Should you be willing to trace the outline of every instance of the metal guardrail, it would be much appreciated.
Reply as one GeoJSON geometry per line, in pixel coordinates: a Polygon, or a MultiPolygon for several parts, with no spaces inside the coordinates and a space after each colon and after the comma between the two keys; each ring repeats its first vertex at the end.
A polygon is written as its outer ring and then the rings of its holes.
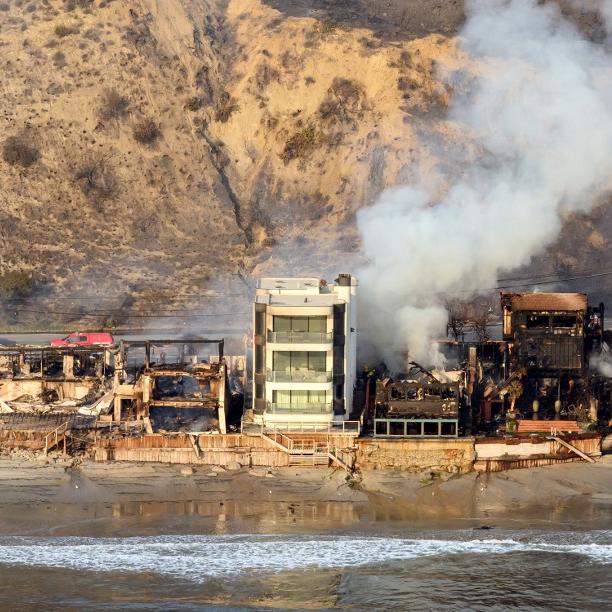
{"type": "Polygon", "coordinates": [[[283,371],[267,370],[266,375],[267,382],[305,382],[320,383],[331,382],[333,373],[329,371],[301,370],[289,371],[283,371]]]}
{"type": "Polygon", "coordinates": [[[286,413],[290,414],[299,413],[318,414],[331,413],[333,409],[332,403],[300,403],[302,404],[279,403],[269,402],[267,405],[266,412],[277,414],[282,413],[286,413]]]}
{"type": "Polygon", "coordinates": [[[331,344],[333,341],[333,333],[321,332],[305,332],[295,331],[277,332],[268,330],[267,335],[267,342],[272,343],[286,343],[319,344],[331,344]]]}

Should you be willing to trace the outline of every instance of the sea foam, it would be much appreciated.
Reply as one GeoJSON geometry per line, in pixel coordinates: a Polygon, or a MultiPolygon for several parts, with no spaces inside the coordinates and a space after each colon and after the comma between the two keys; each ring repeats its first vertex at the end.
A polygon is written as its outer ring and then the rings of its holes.
{"type": "Polygon", "coordinates": [[[501,554],[517,552],[539,552],[582,555],[597,563],[612,564],[612,544],[608,532],[601,532],[599,537],[587,534],[571,534],[542,537],[488,537],[476,538],[464,532],[454,539],[430,538],[325,536],[207,535],[109,538],[0,536],[0,563],[13,565],[103,571],[151,572],[179,576],[196,581],[218,576],[226,576],[256,571],[274,572],[318,568],[338,568],[377,564],[441,555],[466,554],[501,554]]]}

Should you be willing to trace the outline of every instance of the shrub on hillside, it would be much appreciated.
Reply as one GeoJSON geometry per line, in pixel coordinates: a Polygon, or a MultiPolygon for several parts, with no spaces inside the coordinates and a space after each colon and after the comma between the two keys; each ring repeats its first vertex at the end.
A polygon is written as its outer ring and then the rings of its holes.
{"type": "Polygon", "coordinates": [[[67,65],[65,54],[61,51],[60,52],[59,50],[54,53],[52,57],[54,65],[58,68],[61,68],[67,65]]]}
{"type": "Polygon", "coordinates": [[[141,144],[152,145],[159,137],[161,133],[157,124],[151,118],[145,118],[135,124],[132,129],[132,133],[135,140],[141,144]]]}
{"type": "Polygon", "coordinates": [[[129,108],[129,100],[114,89],[105,89],[101,96],[99,108],[98,112],[101,119],[106,120],[113,119],[117,119],[126,115],[129,108]]]}
{"type": "Polygon", "coordinates": [[[81,190],[96,208],[100,208],[104,202],[112,199],[117,195],[119,184],[113,168],[107,158],[102,155],[94,154],[85,159],[75,172],[75,179],[81,190]]]}
{"type": "Polygon", "coordinates": [[[4,141],[2,154],[4,161],[11,165],[16,166],[28,167],[32,165],[40,159],[40,152],[32,143],[28,142],[21,136],[11,136],[4,141]]]}
{"type": "Polygon", "coordinates": [[[227,92],[223,92],[220,97],[215,114],[215,120],[223,123],[227,122],[233,113],[239,110],[239,103],[227,92]]]}
{"type": "Polygon", "coordinates": [[[77,32],[75,28],[68,26],[65,24],[59,24],[55,26],[54,31],[55,35],[59,38],[63,38],[73,34],[77,32]]]}
{"type": "Polygon", "coordinates": [[[0,297],[10,297],[26,295],[33,285],[33,280],[30,274],[22,271],[8,271],[0,275],[0,297]]]}
{"type": "Polygon", "coordinates": [[[288,139],[282,153],[281,158],[287,165],[291,160],[306,156],[310,151],[316,147],[319,140],[315,128],[311,125],[307,125],[288,139]]]}

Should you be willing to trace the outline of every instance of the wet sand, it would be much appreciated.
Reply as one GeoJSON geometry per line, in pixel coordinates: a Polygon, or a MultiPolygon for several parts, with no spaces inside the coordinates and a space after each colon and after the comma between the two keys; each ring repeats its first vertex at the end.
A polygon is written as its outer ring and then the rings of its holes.
{"type": "Polygon", "coordinates": [[[366,472],[351,483],[342,470],[294,468],[229,471],[218,468],[147,464],[111,463],[86,463],[74,468],[68,463],[49,463],[0,458],[0,534],[41,534],[102,536],[168,533],[250,533],[374,531],[414,528],[463,528],[487,526],[512,528],[605,529],[612,527],[612,457],[604,457],[595,464],[573,463],[491,474],[468,474],[454,477],[381,471],[366,472]]]}
{"type": "Polygon", "coordinates": [[[203,467],[119,463],[79,465],[0,459],[0,609],[125,610],[336,610],[491,610],[604,610],[612,597],[608,579],[612,554],[612,461],[606,458],[594,465],[575,463],[486,475],[470,474],[454,477],[379,471],[365,473],[354,483],[340,470],[294,468],[232,471],[203,467]]]}

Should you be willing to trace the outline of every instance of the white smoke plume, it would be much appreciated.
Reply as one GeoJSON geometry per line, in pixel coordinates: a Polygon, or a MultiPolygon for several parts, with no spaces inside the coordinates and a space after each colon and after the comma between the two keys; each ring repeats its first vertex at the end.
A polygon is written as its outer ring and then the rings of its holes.
{"type": "Polygon", "coordinates": [[[602,76],[609,77],[612,61],[602,46],[591,43],[561,16],[555,4],[526,0],[472,0],[467,6],[467,20],[460,36],[460,46],[483,68],[469,94],[454,100],[448,114],[482,154],[457,177],[445,177],[449,187],[442,198],[425,182],[384,191],[374,206],[361,210],[357,218],[367,264],[359,271],[362,323],[366,338],[391,367],[401,367],[400,355],[409,349],[411,357],[437,366],[442,358],[431,346],[431,339],[445,335],[447,318],[443,303],[448,296],[467,298],[494,286],[500,272],[523,266],[557,239],[565,214],[590,211],[612,178],[612,89],[602,76]]]}
{"type": "Polygon", "coordinates": [[[604,353],[600,355],[594,355],[590,358],[589,365],[591,368],[596,370],[603,376],[607,378],[612,378],[612,356],[608,353],[604,353]]]}

